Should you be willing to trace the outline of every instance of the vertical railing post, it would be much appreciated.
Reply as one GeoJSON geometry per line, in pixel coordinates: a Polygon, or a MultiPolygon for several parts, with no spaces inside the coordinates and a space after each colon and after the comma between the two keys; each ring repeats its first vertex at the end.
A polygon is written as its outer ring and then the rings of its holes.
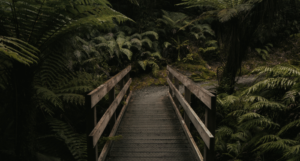
{"type": "MultiPolygon", "coordinates": [[[[121,91],[126,83],[125,80],[125,78],[122,78],[119,82],[120,91],[121,91]]],[[[118,109],[116,111],[116,116],[118,119],[119,113],[121,110],[121,108],[119,108],[123,106],[121,105],[122,106],[118,107],[118,109]]],[[[124,99],[124,98],[123,97],[123,99],[124,99]]]]}
{"type": "Polygon", "coordinates": [[[208,149],[205,145],[204,152],[204,161],[214,161],[214,151],[215,137],[216,121],[216,96],[214,93],[215,97],[211,97],[211,109],[208,109],[206,106],[205,113],[205,124],[208,129],[214,137],[213,141],[211,141],[210,145],[210,149],[208,149]]]}
{"type": "MultiPolygon", "coordinates": [[[[126,79],[125,84],[129,81],[130,77],[130,73],[127,73],[126,77],[125,75],[126,79]]],[[[129,95],[130,91],[130,86],[126,93],[127,97],[129,95]]]]}
{"type": "MultiPolygon", "coordinates": [[[[115,97],[115,87],[113,87],[109,92],[109,102],[110,104],[114,101],[115,97]]],[[[115,123],[116,119],[116,112],[114,112],[113,116],[111,118],[109,123],[110,125],[110,129],[112,129],[115,123]]]]}
{"type": "MultiPolygon", "coordinates": [[[[184,94],[185,99],[189,104],[190,106],[191,104],[191,93],[189,89],[185,86],[184,85],[185,96],[184,94]]],[[[184,113],[184,120],[186,124],[186,125],[188,128],[189,130],[190,128],[190,120],[185,111],[184,113]]]]}
{"type": "Polygon", "coordinates": [[[98,155],[98,148],[97,144],[94,149],[93,142],[93,137],[90,137],[89,135],[90,133],[94,128],[97,123],[97,114],[96,107],[91,108],[91,96],[86,93],[85,98],[86,117],[86,125],[87,143],[87,149],[88,161],[97,161],[98,155]]]}
{"type": "MultiPolygon", "coordinates": [[[[172,74],[168,71],[167,71],[168,73],[168,77],[171,82],[172,82],[172,76],[173,78],[172,74]]],[[[171,87],[169,85],[169,92],[171,95],[172,97],[173,95],[173,93],[171,87]]]]}
{"type": "MultiPolygon", "coordinates": [[[[175,88],[179,91],[179,81],[175,76],[174,78],[175,82],[174,83],[175,88]]],[[[181,105],[179,101],[178,100],[174,94],[174,101],[176,105],[179,109],[180,110],[181,105]]]]}

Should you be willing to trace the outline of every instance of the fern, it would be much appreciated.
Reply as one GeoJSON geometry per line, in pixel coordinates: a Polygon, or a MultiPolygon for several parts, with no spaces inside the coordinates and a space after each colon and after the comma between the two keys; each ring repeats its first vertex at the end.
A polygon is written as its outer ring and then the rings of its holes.
{"type": "Polygon", "coordinates": [[[269,119],[259,114],[251,112],[248,113],[243,115],[239,117],[239,121],[240,125],[238,125],[244,129],[249,129],[258,126],[269,128],[275,127],[273,128],[280,126],[276,123],[275,123],[269,119]]]}
{"type": "Polygon", "coordinates": [[[35,87],[37,96],[38,95],[45,100],[50,102],[55,106],[61,108],[59,109],[63,109],[63,105],[62,102],[56,94],[52,91],[44,87],[36,86],[35,87]]]}
{"type": "Polygon", "coordinates": [[[300,119],[293,121],[282,127],[281,130],[276,134],[280,135],[292,128],[299,127],[300,125],[300,119]]]}
{"type": "Polygon", "coordinates": [[[188,9],[189,8],[196,7],[201,7],[199,8],[208,7],[213,9],[206,12],[205,12],[198,18],[192,21],[183,27],[182,28],[182,29],[186,27],[194,22],[198,20],[203,16],[208,15],[217,16],[220,22],[225,22],[230,20],[235,17],[237,17],[240,13],[250,11],[254,6],[257,2],[262,2],[258,0],[259,1],[253,0],[255,1],[237,0],[228,1],[226,0],[183,0],[183,3],[176,4],[179,5],[186,5],[188,9]]]}
{"type": "Polygon", "coordinates": [[[50,119],[49,117],[48,122],[52,130],[56,134],[57,138],[63,141],[64,141],[65,145],[66,145],[73,156],[77,161],[85,161],[87,157],[86,151],[87,147],[86,138],[86,134],[82,135],[75,133],[71,127],[64,122],[57,119],[51,118],[50,119]]]}
{"type": "Polygon", "coordinates": [[[264,153],[270,151],[278,150],[285,151],[289,149],[289,145],[293,145],[297,144],[297,142],[293,140],[285,139],[278,139],[280,140],[265,143],[259,146],[255,149],[253,150],[255,151],[259,151],[260,153],[264,153]]]}
{"type": "Polygon", "coordinates": [[[253,103],[256,102],[265,102],[269,100],[261,96],[253,95],[255,96],[247,96],[245,100],[247,102],[253,103]]]}
{"type": "Polygon", "coordinates": [[[251,105],[252,106],[248,109],[252,110],[267,109],[271,111],[279,110],[280,111],[284,109],[285,105],[282,104],[277,102],[263,101],[259,101],[261,102],[257,102],[251,105]]]}
{"type": "Polygon", "coordinates": [[[233,134],[233,130],[229,127],[225,126],[220,126],[222,127],[219,127],[216,131],[218,135],[223,136],[229,136],[233,134]]]}
{"type": "Polygon", "coordinates": [[[287,78],[279,77],[277,78],[269,78],[259,82],[250,87],[244,91],[243,90],[242,95],[249,95],[247,94],[258,92],[264,89],[288,89],[292,87],[296,82],[287,78]]]}
{"type": "Polygon", "coordinates": [[[31,65],[29,64],[37,63],[38,58],[37,55],[39,52],[39,50],[33,46],[19,39],[11,37],[7,37],[3,36],[1,37],[0,38],[0,54],[3,54],[10,58],[26,65],[31,65]]]}

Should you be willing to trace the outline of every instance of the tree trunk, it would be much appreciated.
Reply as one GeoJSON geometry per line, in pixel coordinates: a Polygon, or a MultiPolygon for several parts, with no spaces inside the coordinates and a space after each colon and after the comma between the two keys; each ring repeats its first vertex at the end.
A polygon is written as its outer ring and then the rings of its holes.
{"type": "Polygon", "coordinates": [[[36,108],[31,104],[31,100],[33,91],[32,85],[33,86],[32,82],[33,74],[32,69],[24,65],[19,63],[15,63],[14,68],[12,74],[13,74],[14,88],[13,90],[15,94],[14,99],[15,116],[14,120],[15,124],[15,146],[16,160],[29,161],[35,161],[36,159],[35,155],[36,149],[35,143],[36,141],[35,133],[36,115],[36,108]]]}
{"type": "Polygon", "coordinates": [[[221,93],[225,92],[231,95],[234,91],[234,87],[236,82],[235,79],[238,72],[241,68],[241,65],[246,52],[247,46],[249,41],[249,37],[245,34],[245,26],[242,26],[237,18],[236,18],[229,22],[231,25],[230,36],[229,40],[230,44],[228,47],[227,60],[222,74],[220,84],[219,82],[219,87],[218,91],[221,93]]]}

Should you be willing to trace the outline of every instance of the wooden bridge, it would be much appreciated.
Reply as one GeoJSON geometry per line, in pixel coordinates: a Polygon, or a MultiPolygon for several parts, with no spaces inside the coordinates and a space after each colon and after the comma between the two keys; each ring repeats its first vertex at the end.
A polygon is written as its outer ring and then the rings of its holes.
{"type": "Polygon", "coordinates": [[[195,161],[214,161],[214,155],[215,116],[216,112],[216,96],[201,87],[197,86],[194,82],[178,72],[169,66],[167,67],[168,73],[167,81],[169,85],[169,92],[164,95],[150,95],[147,99],[138,96],[132,97],[132,92],[128,89],[132,81],[129,75],[132,66],[129,66],[122,71],[103,84],[86,95],[87,117],[87,129],[89,134],[87,137],[88,157],[88,161],[195,161]],[[190,106],[192,93],[206,105],[204,124],[201,120],[190,106]],[[116,141],[110,140],[106,142],[101,152],[98,153],[98,141],[106,128],[111,129],[110,136],[122,135],[122,139],[116,141]],[[111,104],[98,122],[95,105],[108,93],[111,104]],[[190,122],[198,132],[206,145],[202,156],[190,132],[190,122]],[[184,97],[179,91],[179,81],[184,85],[184,97]],[[116,86],[120,86],[120,91],[115,98],[115,90],[116,86]],[[182,107],[184,110],[184,114],[179,113],[182,107]]]}

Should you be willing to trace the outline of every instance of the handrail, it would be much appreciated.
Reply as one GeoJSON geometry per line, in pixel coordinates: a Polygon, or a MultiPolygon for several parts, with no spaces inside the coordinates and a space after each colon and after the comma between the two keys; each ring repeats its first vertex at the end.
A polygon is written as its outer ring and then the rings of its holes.
{"type": "Polygon", "coordinates": [[[209,161],[214,161],[214,147],[215,137],[214,139],[215,131],[215,126],[216,104],[216,96],[212,94],[208,91],[203,88],[198,86],[191,80],[182,74],[178,72],[169,66],[167,66],[168,76],[167,81],[169,85],[169,97],[171,101],[183,128],[189,140],[189,141],[193,148],[194,152],[197,157],[197,160],[204,161],[202,160],[209,161]],[[205,110],[205,126],[199,117],[190,106],[191,100],[191,94],[193,94],[203,102],[207,107],[205,110]],[[189,125],[191,121],[203,140],[205,144],[204,155],[204,159],[199,150],[189,131],[189,125]],[[185,97],[178,91],[179,87],[179,81],[184,85],[185,89],[185,97]],[[184,118],[180,115],[178,107],[182,106],[185,112],[184,114],[184,118]],[[173,77],[175,80],[175,85],[171,82],[173,77]]]}
{"type": "Polygon", "coordinates": [[[100,157],[98,157],[98,152],[97,143],[109,122],[114,124],[110,133],[110,137],[114,136],[123,116],[126,109],[132,93],[129,89],[132,79],[128,77],[131,69],[130,64],[129,66],[113,77],[86,95],[85,98],[86,99],[85,104],[87,112],[86,118],[87,128],[87,133],[89,134],[87,137],[87,145],[88,161],[104,161],[110,147],[112,143],[111,141],[107,141],[103,148],[101,152],[100,157]],[[97,123],[97,114],[95,106],[106,94],[109,94],[109,98],[112,103],[97,123]],[[116,111],[120,103],[126,94],[127,96],[126,102],[119,114],[117,119],[116,111]],[[122,89],[115,98],[115,86],[119,83],[122,89]]]}

